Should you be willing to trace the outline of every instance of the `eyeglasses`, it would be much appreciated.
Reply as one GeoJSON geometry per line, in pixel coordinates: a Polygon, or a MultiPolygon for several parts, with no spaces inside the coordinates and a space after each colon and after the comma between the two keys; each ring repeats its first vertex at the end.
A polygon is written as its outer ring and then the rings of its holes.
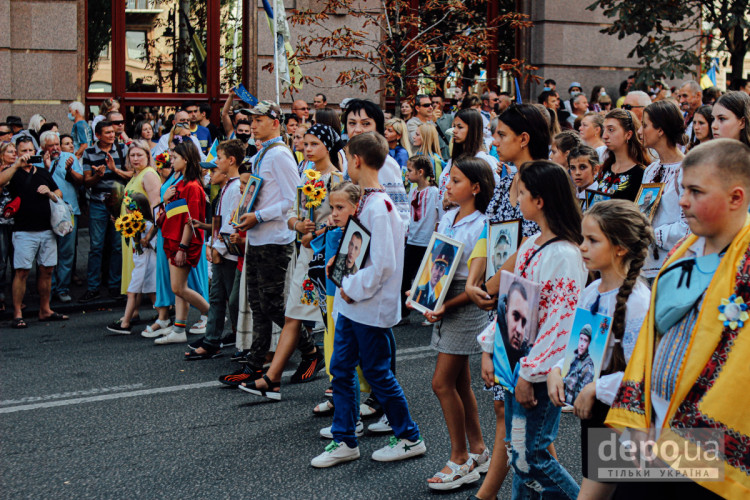
{"type": "Polygon", "coordinates": [[[622,107],[622,109],[629,111],[636,108],[645,108],[645,106],[634,105],[628,104],[623,104],[622,107]]]}
{"type": "Polygon", "coordinates": [[[189,122],[177,122],[179,123],[175,123],[175,127],[178,128],[188,128],[190,124],[189,122]]]}
{"type": "Polygon", "coordinates": [[[13,134],[12,133],[12,131],[8,130],[1,130],[0,132],[0,136],[7,135],[13,134]]]}
{"type": "Polygon", "coordinates": [[[112,121],[110,122],[114,125],[120,125],[124,124],[124,120],[117,120],[116,121],[112,121]]]}
{"type": "Polygon", "coordinates": [[[304,107],[293,108],[293,110],[309,110],[309,107],[306,106],[304,107]]]}

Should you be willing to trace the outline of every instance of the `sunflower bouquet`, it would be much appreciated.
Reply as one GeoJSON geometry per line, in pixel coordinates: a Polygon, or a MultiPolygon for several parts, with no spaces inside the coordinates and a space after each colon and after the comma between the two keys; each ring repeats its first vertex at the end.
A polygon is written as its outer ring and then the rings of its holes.
{"type": "Polygon", "coordinates": [[[131,239],[133,240],[133,247],[135,252],[139,254],[143,253],[140,243],[140,239],[135,237],[138,235],[144,230],[145,224],[142,213],[136,209],[119,217],[115,222],[115,228],[125,239],[126,244],[129,244],[131,239]]]}
{"type": "Polygon", "coordinates": [[[318,171],[310,169],[305,171],[307,179],[303,185],[302,192],[305,196],[304,207],[308,209],[313,209],[319,207],[322,203],[326,195],[327,191],[322,180],[320,179],[321,175],[318,171]]]}
{"type": "Polygon", "coordinates": [[[155,157],[155,162],[157,169],[166,168],[171,168],[171,161],[169,152],[165,151],[155,157]]]}

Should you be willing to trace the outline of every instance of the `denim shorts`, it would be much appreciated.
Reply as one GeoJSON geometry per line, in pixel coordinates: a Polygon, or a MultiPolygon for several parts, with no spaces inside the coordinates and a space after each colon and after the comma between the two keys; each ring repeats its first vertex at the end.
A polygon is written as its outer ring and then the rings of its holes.
{"type": "Polygon", "coordinates": [[[53,267],[57,265],[57,247],[56,238],[52,230],[31,232],[21,231],[13,232],[12,241],[14,249],[14,269],[30,270],[35,258],[40,266],[49,267],[53,267]]]}

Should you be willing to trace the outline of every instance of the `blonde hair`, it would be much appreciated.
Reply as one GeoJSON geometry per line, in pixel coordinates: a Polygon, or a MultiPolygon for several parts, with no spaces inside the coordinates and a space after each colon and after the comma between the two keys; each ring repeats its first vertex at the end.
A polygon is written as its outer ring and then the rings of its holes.
{"type": "Polygon", "coordinates": [[[431,123],[424,123],[418,126],[418,130],[422,139],[422,144],[416,153],[421,153],[430,156],[434,153],[440,157],[442,157],[439,145],[438,133],[435,125],[431,123]]]}
{"type": "Polygon", "coordinates": [[[341,193],[347,196],[349,201],[352,205],[356,207],[359,202],[361,195],[361,188],[357,185],[349,181],[345,181],[331,188],[331,194],[336,193],[341,193]]]}
{"type": "Polygon", "coordinates": [[[406,124],[403,119],[397,118],[391,118],[393,119],[386,120],[384,126],[385,128],[390,127],[400,136],[399,143],[407,152],[411,157],[411,146],[410,141],[408,135],[408,130],[406,124]]]}
{"type": "Polygon", "coordinates": [[[128,153],[126,156],[125,169],[130,171],[134,171],[134,169],[130,163],[129,155],[131,150],[135,148],[143,150],[145,152],[148,159],[148,165],[144,168],[150,167],[155,168],[155,162],[153,157],[151,154],[151,150],[147,141],[141,139],[137,139],[132,141],[128,149],[128,153]]]}
{"type": "Polygon", "coordinates": [[[16,149],[16,145],[11,142],[2,142],[4,143],[0,143],[0,165],[2,165],[2,159],[7,151],[9,147],[14,147],[12,148],[16,149]]]}

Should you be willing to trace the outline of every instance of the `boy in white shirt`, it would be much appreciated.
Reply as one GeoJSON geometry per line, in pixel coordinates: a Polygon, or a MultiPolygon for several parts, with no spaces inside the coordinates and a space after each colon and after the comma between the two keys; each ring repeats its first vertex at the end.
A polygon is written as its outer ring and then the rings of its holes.
{"type": "Polygon", "coordinates": [[[362,267],[355,274],[344,277],[335,297],[335,308],[338,314],[330,372],[332,376],[334,415],[331,430],[333,440],[322,454],[310,461],[313,467],[328,467],[343,462],[358,459],[360,455],[354,427],[359,417],[359,409],[356,404],[356,367],[359,363],[366,378],[383,408],[395,435],[387,446],[376,451],[371,457],[377,461],[396,461],[423,454],[427,451],[417,425],[411,418],[405,396],[391,369],[391,351],[388,332],[400,319],[400,289],[403,266],[404,234],[402,221],[394,205],[378,181],[378,173],[388,155],[388,145],[383,137],[373,132],[367,132],[350,139],[347,150],[348,172],[353,181],[361,186],[363,193],[357,209],[357,216],[361,224],[377,237],[371,239],[368,256],[362,267]]]}

